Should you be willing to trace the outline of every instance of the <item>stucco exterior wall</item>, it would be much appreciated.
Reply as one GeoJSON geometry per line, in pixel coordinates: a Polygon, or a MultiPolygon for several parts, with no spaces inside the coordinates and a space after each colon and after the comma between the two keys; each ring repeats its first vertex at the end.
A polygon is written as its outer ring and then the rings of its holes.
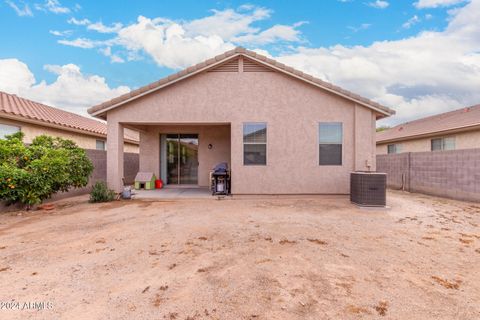
{"type": "MultiPolygon", "coordinates": [[[[392,143],[401,145],[401,152],[424,152],[431,151],[431,139],[443,137],[455,137],[455,150],[472,149],[476,148],[480,148],[480,130],[473,131],[469,131],[447,134],[439,135],[425,138],[413,139],[395,142],[392,143]]],[[[387,146],[391,143],[385,143],[381,144],[377,144],[376,151],[378,155],[384,154],[388,154],[387,146]]]]}
{"type": "MultiPolygon", "coordinates": [[[[294,193],[345,194],[349,193],[349,173],[353,170],[368,170],[367,163],[371,169],[375,170],[374,149],[375,118],[372,111],[345,99],[283,74],[275,72],[253,72],[249,73],[219,72],[207,72],[195,76],[138,99],[132,101],[107,113],[108,126],[118,126],[119,122],[131,125],[160,124],[164,125],[201,124],[206,125],[216,123],[231,124],[230,140],[232,179],[232,192],[236,194],[289,194],[294,193]],[[319,166],[318,128],[319,122],[343,122],[343,166],[319,166]],[[267,122],[267,166],[243,166],[243,124],[247,122],[267,122]]],[[[141,168],[159,168],[158,161],[159,150],[150,147],[158,137],[157,132],[141,134],[140,161],[141,168]],[[149,152],[157,154],[145,159],[142,154],[149,152]],[[149,139],[145,146],[141,139],[149,139]]],[[[115,166],[114,162],[119,162],[117,154],[112,154],[108,161],[108,165],[115,166]]],[[[119,188],[119,180],[108,180],[112,188],[119,188]]]]}
{"type": "Polygon", "coordinates": [[[140,171],[154,172],[156,177],[160,177],[160,168],[161,164],[160,153],[160,134],[174,134],[178,133],[185,134],[198,134],[198,160],[199,164],[198,171],[198,186],[209,186],[209,172],[217,163],[224,162],[231,163],[230,158],[230,125],[194,125],[184,126],[166,125],[164,126],[149,126],[147,130],[141,133],[140,154],[140,171]],[[208,149],[208,144],[212,144],[212,149],[208,149]]]}
{"type": "MultiPolygon", "coordinates": [[[[0,123],[10,125],[16,126],[20,127],[22,132],[25,134],[24,139],[24,143],[31,143],[33,139],[37,136],[44,134],[52,136],[59,137],[72,140],[80,147],[86,149],[96,149],[96,140],[106,141],[106,137],[99,137],[52,128],[45,126],[36,125],[31,123],[18,121],[4,118],[0,118],[0,123]]],[[[139,145],[130,143],[125,143],[124,147],[124,151],[130,153],[139,153],[139,145]]]]}

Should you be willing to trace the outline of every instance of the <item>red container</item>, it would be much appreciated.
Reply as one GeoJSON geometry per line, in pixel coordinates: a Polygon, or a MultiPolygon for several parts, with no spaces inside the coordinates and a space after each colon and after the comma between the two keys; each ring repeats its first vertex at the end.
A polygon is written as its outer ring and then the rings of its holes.
{"type": "Polygon", "coordinates": [[[157,179],[156,181],[155,179],[155,188],[157,189],[161,189],[163,186],[163,181],[161,179],[157,179]]]}

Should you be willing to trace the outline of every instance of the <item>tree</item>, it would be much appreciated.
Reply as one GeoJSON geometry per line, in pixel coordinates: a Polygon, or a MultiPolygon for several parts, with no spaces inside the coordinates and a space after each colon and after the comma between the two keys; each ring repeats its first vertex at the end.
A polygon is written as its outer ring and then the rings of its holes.
{"type": "Polygon", "coordinates": [[[32,205],[38,204],[60,191],[67,191],[72,188],[85,187],[94,167],[83,149],[79,148],[73,141],[44,135],[36,137],[28,147],[23,142],[23,133],[19,132],[0,140],[0,199],[8,204],[19,203],[25,204],[28,210],[32,205]]]}
{"type": "Polygon", "coordinates": [[[380,132],[390,129],[390,127],[388,126],[381,126],[376,128],[376,132],[380,132]]]}

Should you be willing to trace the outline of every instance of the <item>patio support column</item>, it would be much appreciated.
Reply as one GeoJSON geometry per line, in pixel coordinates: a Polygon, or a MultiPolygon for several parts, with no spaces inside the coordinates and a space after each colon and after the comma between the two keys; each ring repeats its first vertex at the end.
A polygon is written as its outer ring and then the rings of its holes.
{"type": "Polygon", "coordinates": [[[124,176],[124,130],[123,125],[117,122],[107,122],[107,181],[108,187],[116,192],[121,192],[123,189],[123,183],[122,179],[124,176]]]}
{"type": "Polygon", "coordinates": [[[150,128],[149,130],[140,132],[139,159],[139,172],[153,172],[157,178],[160,178],[160,134],[156,128],[150,128]]]}

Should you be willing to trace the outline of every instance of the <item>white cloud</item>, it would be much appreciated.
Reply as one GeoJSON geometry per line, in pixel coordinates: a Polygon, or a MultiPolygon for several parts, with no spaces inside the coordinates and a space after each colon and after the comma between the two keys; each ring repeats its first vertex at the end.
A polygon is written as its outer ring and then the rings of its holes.
{"type": "Polygon", "coordinates": [[[19,94],[21,89],[25,87],[30,87],[35,83],[35,79],[33,73],[31,73],[27,65],[17,59],[0,59],[0,91],[3,91],[14,94],[19,94]]]}
{"type": "Polygon", "coordinates": [[[15,2],[8,0],[4,1],[16,12],[18,16],[33,16],[33,14],[28,4],[26,4],[22,2],[23,8],[19,5],[18,6],[15,2]]]}
{"type": "Polygon", "coordinates": [[[233,44],[224,42],[222,38],[217,35],[206,36],[200,35],[193,37],[188,37],[184,28],[180,25],[176,23],[168,21],[151,19],[140,16],[137,23],[124,28],[119,31],[117,41],[128,50],[136,52],[143,51],[152,57],[158,65],[165,66],[173,69],[177,69],[191,65],[225,51],[234,48],[233,44]]]}
{"type": "Polygon", "coordinates": [[[68,18],[67,23],[77,25],[87,25],[91,23],[90,20],[86,19],[77,20],[77,19],[73,17],[69,19],[68,18]]]}
{"type": "Polygon", "coordinates": [[[371,27],[371,24],[367,23],[365,23],[361,24],[362,25],[356,27],[352,26],[351,26],[346,27],[352,31],[352,32],[356,33],[360,31],[365,30],[371,27]]]}
{"type": "Polygon", "coordinates": [[[227,41],[242,34],[249,34],[258,32],[260,30],[251,26],[253,22],[266,19],[270,17],[271,11],[267,9],[250,6],[242,8],[242,13],[229,9],[223,11],[213,10],[213,15],[191,21],[184,24],[182,26],[185,30],[187,35],[192,37],[200,35],[203,36],[207,36],[216,35],[227,41]]]}
{"type": "Polygon", "coordinates": [[[62,6],[60,2],[57,0],[47,0],[42,4],[35,4],[35,8],[38,10],[44,11],[48,11],[57,14],[64,14],[69,13],[72,11],[67,7],[62,6]]]}
{"type": "Polygon", "coordinates": [[[389,6],[389,2],[381,0],[377,0],[373,2],[369,2],[368,5],[375,8],[380,9],[384,9],[388,7],[389,6]]]}
{"type": "Polygon", "coordinates": [[[58,40],[58,43],[69,46],[71,46],[86,49],[90,49],[96,47],[97,45],[95,41],[85,38],[78,38],[73,40],[69,40],[61,39],[63,40],[58,40]]]}
{"type": "Polygon", "coordinates": [[[293,52],[276,58],[282,62],[314,75],[391,107],[397,110],[397,116],[384,120],[388,123],[404,121],[436,113],[444,112],[463,106],[472,105],[480,102],[480,28],[475,27],[480,19],[480,1],[474,1],[452,12],[445,30],[437,32],[422,32],[413,37],[397,40],[375,42],[368,46],[360,46],[348,47],[340,45],[329,47],[311,48],[299,47],[293,52]]]}
{"type": "Polygon", "coordinates": [[[414,6],[419,9],[429,8],[446,7],[466,2],[468,0],[418,0],[420,1],[414,3],[414,6]]]}
{"type": "Polygon", "coordinates": [[[56,79],[51,83],[43,81],[37,83],[33,74],[26,64],[16,59],[4,59],[0,61],[0,90],[34,100],[43,103],[70,111],[86,115],[86,108],[99,103],[128,92],[130,89],[125,86],[120,86],[112,89],[106,82],[104,78],[97,75],[86,75],[82,73],[79,67],[74,64],[69,64],[61,66],[57,65],[46,65],[44,69],[56,75],[56,79]]]}
{"type": "Polygon", "coordinates": [[[104,55],[107,57],[109,57],[111,62],[114,63],[124,63],[125,61],[124,59],[119,56],[115,54],[112,54],[111,47],[106,47],[104,48],[100,48],[99,51],[104,55]]]}
{"type": "Polygon", "coordinates": [[[112,62],[123,62],[123,60],[137,60],[144,54],[148,55],[160,66],[177,69],[191,65],[233,48],[238,44],[264,45],[278,42],[287,43],[303,42],[299,28],[304,22],[298,22],[291,25],[276,25],[264,29],[252,26],[252,23],[270,18],[271,10],[250,5],[242,5],[237,10],[229,9],[221,11],[212,9],[212,14],[206,17],[189,21],[175,21],[161,17],[151,18],[139,16],[136,22],[126,26],[116,23],[111,26],[105,26],[101,22],[93,23],[87,19],[79,20],[72,18],[67,21],[71,24],[84,25],[88,29],[104,33],[110,32],[116,34],[113,38],[106,40],[97,40],[82,38],[71,40],[59,40],[61,44],[88,49],[99,48],[101,53],[105,55],[104,50],[109,46],[110,58],[112,62]],[[117,53],[120,48],[121,54],[117,53]]]}
{"type": "Polygon", "coordinates": [[[123,25],[120,23],[115,23],[110,26],[107,26],[105,25],[101,22],[95,22],[97,23],[92,23],[87,26],[87,29],[90,30],[96,31],[100,33],[113,33],[117,32],[121,29],[123,25]]]}
{"type": "Polygon", "coordinates": [[[55,36],[63,37],[67,37],[71,35],[74,32],[71,30],[66,30],[62,31],[56,30],[49,30],[49,33],[55,36]]]}
{"type": "Polygon", "coordinates": [[[249,34],[236,37],[230,40],[236,43],[260,44],[267,44],[276,42],[280,41],[299,42],[301,41],[300,36],[301,32],[295,28],[297,26],[279,25],[274,26],[258,33],[249,34]]]}
{"type": "Polygon", "coordinates": [[[402,23],[402,28],[408,29],[412,27],[414,25],[420,22],[422,20],[416,15],[415,15],[409,19],[403,24],[402,23]]]}

